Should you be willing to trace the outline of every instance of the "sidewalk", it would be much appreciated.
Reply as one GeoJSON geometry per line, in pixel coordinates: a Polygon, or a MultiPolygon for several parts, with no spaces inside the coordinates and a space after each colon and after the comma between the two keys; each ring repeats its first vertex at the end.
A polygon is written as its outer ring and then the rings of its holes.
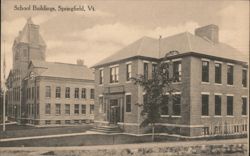
{"type": "Polygon", "coordinates": [[[0,142],[14,141],[23,140],[35,139],[48,138],[54,138],[58,137],[73,136],[82,135],[97,134],[105,134],[103,133],[97,132],[87,131],[86,132],[78,133],[64,134],[48,135],[37,136],[25,137],[9,138],[4,139],[0,139],[0,142]]]}
{"type": "Polygon", "coordinates": [[[81,146],[61,147],[6,147],[0,148],[0,154],[1,152],[2,151],[61,151],[80,150],[80,151],[87,150],[100,150],[117,149],[115,150],[122,149],[127,149],[125,148],[134,149],[142,148],[165,147],[172,147],[189,146],[193,146],[212,145],[218,145],[237,144],[247,144],[248,142],[247,138],[243,138],[245,139],[233,139],[221,140],[217,140],[203,141],[205,140],[197,141],[190,141],[162,142],[149,143],[131,144],[124,144],[110,145],[106,145],[86,146],[81,146]]]}
{"type": "MultiPolygon", "coordinates": [[[[9,123],[5,123],[5,125],[8,125],[17,124],[17,122],[7,122],[9,123]]],[[[3,124],[2,122],[0,125],[1,127],[3,124]]]]}

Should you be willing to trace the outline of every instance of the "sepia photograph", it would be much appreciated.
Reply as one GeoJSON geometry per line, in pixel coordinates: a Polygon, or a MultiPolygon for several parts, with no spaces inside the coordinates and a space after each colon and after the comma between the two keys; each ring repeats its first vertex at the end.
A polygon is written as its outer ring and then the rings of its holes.
{"type": "Polygon", "coordinates": [[[1,66],[0,99],[0,156],[37,156],[41,155],[62,156],[189,156],[249,156],[249,47],[249,0],[192,0],[188,1],[182,0],[102,0],[1,0],[1,66]]]}

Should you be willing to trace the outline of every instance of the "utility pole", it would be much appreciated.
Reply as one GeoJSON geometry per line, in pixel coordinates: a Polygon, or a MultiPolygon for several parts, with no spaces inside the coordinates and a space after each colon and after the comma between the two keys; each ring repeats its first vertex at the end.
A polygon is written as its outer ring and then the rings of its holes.
{"type": "Polygon", "coordinates": [[[3,131],[7,130],[6,129],[5,124],[5,101],[6,103],[5,98],[5,90],[6,92],[5,85],[5,70],[6,66],[5,57],[5,41],[4,39],[4,43],[3,47],[4,45],[3,58],[4,58],[3,63],[3,131]]]}

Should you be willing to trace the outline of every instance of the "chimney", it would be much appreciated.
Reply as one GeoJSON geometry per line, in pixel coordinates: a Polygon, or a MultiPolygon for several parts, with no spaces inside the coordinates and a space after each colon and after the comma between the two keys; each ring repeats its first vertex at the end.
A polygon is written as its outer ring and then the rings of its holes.
{"type": "Polygon", "coordinates": [[[195,35],[203,38],[207,40],[209,40],[214,43],[218,43],[219,41],[219,27],[217,25],[211,24],[206,26],[205,26],[195,29],[195,35]]]}
{"type": "Polygon", "coordinates": [[[84,60],[80,59],[77,59],[77,65],[84,65],[84,60]]]}

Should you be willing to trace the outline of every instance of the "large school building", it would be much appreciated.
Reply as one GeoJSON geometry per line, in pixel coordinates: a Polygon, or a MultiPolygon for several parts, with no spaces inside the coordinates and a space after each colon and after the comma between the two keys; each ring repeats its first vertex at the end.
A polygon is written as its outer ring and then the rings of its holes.
{"type": "Polygon", "coordinates": [[[217,134],[246,133],[248,125],[247,117],[248,113],[248,73],[248,68],[247,59],[242,56],[241,53],[232,47],[219,41],[219,28],[215,25],[209,25],[195,29],[195,34],[186,32],[160,39],[160,40],[148,37],[144,37],[125,47],[111,56],[101,61],[94,66],[95,70],[95,125],[101,127],[101,126],[116,125],[125,132],[130,133],[143,133],[147,130],[139,127],[142,120],[140,113],[143,107],[137,104],[143,104],[144,89],[139,86],[134,85],[130,78],[142,73],[150,80],[155,66],[166,54],[172,65],[170,74],[176,78],[172,85],[178,91],[173,94],[175,100],[166,102],[165,106],[161,109],[161,121],[157,124],[161,129],[162,132],[173,133],[189,136],[195,136],[217,134]]]}

